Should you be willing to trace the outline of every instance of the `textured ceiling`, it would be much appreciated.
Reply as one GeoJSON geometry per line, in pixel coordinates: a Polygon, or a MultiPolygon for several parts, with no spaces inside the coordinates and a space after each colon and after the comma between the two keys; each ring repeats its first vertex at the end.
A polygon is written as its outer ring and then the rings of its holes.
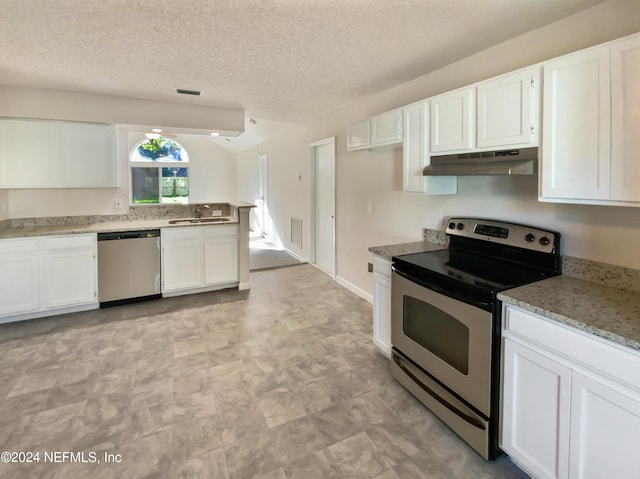
{"type": "Polygon", "coordinates": [[[591,0],[179,0],[0,0],[0,84],[40,87],[244,109],[247,116],[278,122],[304,122],[415,78],[495,44],[600,2],[591,0]],[[174,88],[203,90],[201,98],[175,95],[174,88]]]}

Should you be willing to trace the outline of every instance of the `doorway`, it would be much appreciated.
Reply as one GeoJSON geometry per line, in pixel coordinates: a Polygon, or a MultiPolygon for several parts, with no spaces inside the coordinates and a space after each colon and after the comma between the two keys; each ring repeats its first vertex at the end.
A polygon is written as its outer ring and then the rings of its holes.
{"type": "Polygon", "coordinates": [[[335,199],[335,137],[330,137],[310,144],[311,172],[311,236],[311,263],[330,276],[335,280],[336,274],[335,199]]]}
{"type": "Polygon", "coordinates": [[[257,205],[257,218],[259,225],[259,232],[262,237],[268,238],[270,234],[270,226],[269,228],[270,218],[268,204],[268,158],[267,154],[259,154],[258,159],[259,194],[257,205]]]}

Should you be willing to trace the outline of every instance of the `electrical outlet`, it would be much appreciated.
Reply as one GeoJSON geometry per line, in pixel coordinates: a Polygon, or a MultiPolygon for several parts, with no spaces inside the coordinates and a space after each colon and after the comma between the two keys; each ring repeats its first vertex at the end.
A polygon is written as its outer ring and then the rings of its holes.
{"type": "Polygon", "coordinates": [[[119,198],[118,198],[114,200],[116,210],[117,209],[122,209],[123,207],[123,200],[119,198]]]}

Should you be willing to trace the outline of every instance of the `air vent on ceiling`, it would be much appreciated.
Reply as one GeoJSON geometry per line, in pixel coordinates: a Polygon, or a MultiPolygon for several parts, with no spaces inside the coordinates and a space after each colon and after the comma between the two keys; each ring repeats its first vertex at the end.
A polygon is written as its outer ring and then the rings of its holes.
{"type": "Polygon", "coordinates": [[[199,96],[203,93],[200,91],[199,91],[183,89],[176,88],[176,93],[181,94],[197,96],[199,96]]]}

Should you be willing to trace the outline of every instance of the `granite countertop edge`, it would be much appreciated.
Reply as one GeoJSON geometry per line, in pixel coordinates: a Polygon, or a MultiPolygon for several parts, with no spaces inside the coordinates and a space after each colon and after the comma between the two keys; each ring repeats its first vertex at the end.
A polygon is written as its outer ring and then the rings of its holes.
{"type": "Polygon", "coordinates": [[[446,245],[437,242],[422,240],[424,241],[419,241],[390,245],[369,247],[368,251],[374,254],[382,257],[390,261],[391,261],[392,257],[401,255],[439,250],[446,248],[446,245]]]}
{"type": "Polygon", "coordinates": [[[228,221],[215,222],[187,223],[169,224],[170,219],[133,220],[121,221],[110,221],[82,224],[49,225],[20,227],[12,227],[0,228],[0,239],[24,238],[28,237],[96,233],[103,233],[125,231],[139,231],[168,228],[201,226],[212,227],[227,225],[235,225],[239,223],[237,218],[225,217],[228,221]]]}
{"type": "Polygon", "coordinates": [[[578,330],[636,351],[640,353],[640,304],[637,299],[637,292],[623,290],[576,278],[563,275],[501,292],[497,296],[502,302],[541,316],[550,321],[566,325],[578,330]]]}

